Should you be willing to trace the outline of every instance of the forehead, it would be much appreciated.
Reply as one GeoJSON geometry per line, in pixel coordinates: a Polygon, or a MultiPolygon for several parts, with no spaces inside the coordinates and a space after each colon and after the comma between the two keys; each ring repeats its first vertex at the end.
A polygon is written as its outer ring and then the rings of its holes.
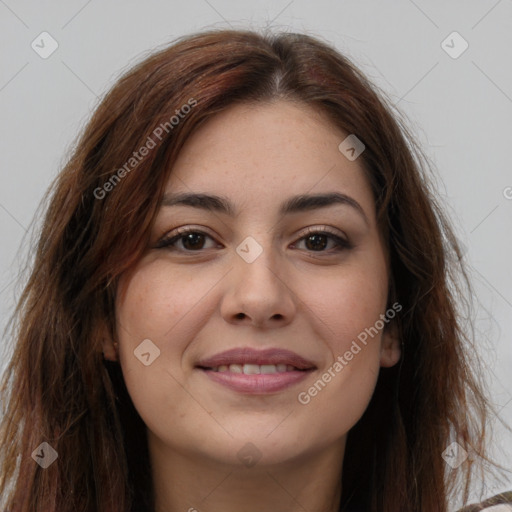
{"type": "Polygon", "coordinates": [[[338,146],[347,136],[321,113],[310,106],[281,100],[272,103],[240,104],[231,107],[210,119],[191,135],[183,147],[171,172],[165,192],[209,192],[232,196],[234,200],[245,204],[258,203],[264,208],[271,202],[282,201],[285,195],[338,191],[356,196],[370,211],[374,208],[372,194],[361,160],[350,161],[339,151],[338,146]]]}

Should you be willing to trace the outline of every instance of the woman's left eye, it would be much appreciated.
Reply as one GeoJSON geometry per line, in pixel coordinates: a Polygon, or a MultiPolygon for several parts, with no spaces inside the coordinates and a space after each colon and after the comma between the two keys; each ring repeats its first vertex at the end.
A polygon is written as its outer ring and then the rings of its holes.
{"type": "Polygon", "coordinates": [[[350,248],[350,243],[341,237],[333,233],[325,231],[312,231],[303,237],[295,244],[296,247],[299,243],[303,242],[307,251],[308,250],[314,252],[326,252],[333,249],[336,251],[350,248]]]}

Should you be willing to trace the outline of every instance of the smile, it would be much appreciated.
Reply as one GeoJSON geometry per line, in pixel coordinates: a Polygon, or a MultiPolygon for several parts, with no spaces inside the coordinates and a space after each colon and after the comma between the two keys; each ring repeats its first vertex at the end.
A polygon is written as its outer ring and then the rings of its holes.
{"type": "Polygon", "coordinates": [[[266,364],[262,365],[254,364],[231,364],[229,365],[221,365],[211,368],[207,368],[217,372],[226,372],[249,375],[262,374],[271,374],[288,372],[293,371],[303,371],[291,365],[283,364],[266,364]]]}
{"type": "Polygon", "coordinates": [[[219,384],[235,392],[250,395],[259,395],[279,392],[303,381],[315,369],[300,370],[290,365],[278,365],[233,364],[214,368],[197,368],[215,384],[219,384]]]}
{"type": "Polygon", "coordinates": [[[196,368],[208,377],[212,381],[239,393],[250,394],[263,394],[281,391],[302,381],[317,367],[312,362],[292,351],[281,348],[268,348],[263,350],[250,347],[237,347],[220,353],[200,361],[196,364],[196,368]]]}

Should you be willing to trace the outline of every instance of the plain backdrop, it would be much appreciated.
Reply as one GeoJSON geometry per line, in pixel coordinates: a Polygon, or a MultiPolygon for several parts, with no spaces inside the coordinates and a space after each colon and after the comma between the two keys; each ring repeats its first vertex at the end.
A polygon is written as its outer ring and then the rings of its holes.
{"type": "MultiPolygon", "coordinates": [[[[439,178],[439,195],[454,223],[469,266],[478,303],[475,313],[478,341],[482,348],[480,356],[487,369],[494,403],[505,421],[512,425],[512,274],[510,267],[512,248],[512,177],[510,152],[512,137],[512,0],[452,1],[399,0],[393,1],[266,0],[255,2],[229,0],[153,1],[80,0],[31,2],[23,0],[0,0],[0,158],[1,162],[0,211],[0,329],[5,326],[20,290],[15,281],[32,246],[19,247],[34,218],[35,211],[48,185],[64,163],[66,152],[100,99],[121,73],[150,52],[182,35],[208,28],[258,28],[271,26],[278,30],[305,32],[327,40],[352,59],[408,118],[409,126],[436,167],[439,178]]],[[[493,419],[498,428],[494,445],[502,463],[512,468],[512,436],[493,419]]],[[[507,488],[512,489],[512,474],[505,483],[487,483],[487,496],[507,488]]],[[[0,368],[5,367],[9,353],[8,338],[1,341],[4,352],[0,368]]]]}

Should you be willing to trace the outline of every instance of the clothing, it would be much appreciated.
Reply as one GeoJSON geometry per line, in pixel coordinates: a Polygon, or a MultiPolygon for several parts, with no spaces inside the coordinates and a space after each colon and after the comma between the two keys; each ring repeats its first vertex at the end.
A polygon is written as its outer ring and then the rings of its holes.
{"type": "MultiPolygon", "coordinates": [[[[469,505],[457,511],[458,512],[512,512],[512,491],[508,491],[494,496],[478,504],[469,505]]],[[[366,511],[351,509],[345,512],[364,512],[366,511]]]]}
{"type": "Polygon", "coordinates": [[[491,512],[512,512],[512,491],[508,491],[494,496],[486,500],[479,504],[470,505],[459,510],[458,512],[482,512],[486,511],[491,512]]]}

